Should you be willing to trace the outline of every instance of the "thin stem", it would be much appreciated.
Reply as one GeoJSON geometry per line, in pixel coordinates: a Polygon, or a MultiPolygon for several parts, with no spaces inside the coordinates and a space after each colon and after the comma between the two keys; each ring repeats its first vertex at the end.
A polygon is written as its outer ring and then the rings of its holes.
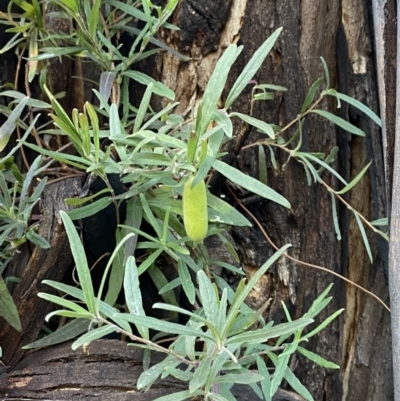
{"type": "Polygon", "coordinates": [[[100,322],[106,324],[110,326],[114,326],[118,327],[118,331],[134,341],[142,343],[151,347],[157,351],[170,355],[171,355],[185,364],[193,366],[197,366],[199,362],[188,360],[180,355],[170,350],[150,341],[137,336],[124,330],[120,328],[114,324],[99,316],[97,319],[100,322]]]}
{"type": "MultiPolygon", "coordinates": [[[[378,296],[362,287],[351,280],[327,268],[317,265],[302,261],[291,256],[286,252],[283,255],[289,259],[301,265],[307,266],[319,270],[323,271],[335,276],[359,289],[377,300],[384,308],[390,312],[390,309],[378,296]]],[[[241,208],[252,218],[261,231],[264,236],[271,245],[275,250],[279,250],[279,247],[272,241],[259,221],[242,203],[236,196],[232,190],[228,187],[229,190],[232,195],[241,208]]]]}

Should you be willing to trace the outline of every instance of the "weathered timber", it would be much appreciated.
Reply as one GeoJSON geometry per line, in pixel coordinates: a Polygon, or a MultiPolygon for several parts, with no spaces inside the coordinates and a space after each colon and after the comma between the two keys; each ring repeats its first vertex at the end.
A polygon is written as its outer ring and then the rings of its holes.
{"type": "Polygon", "coordinates": [[[22,331],[18,332],[2,320],[0,324],[0,343],[3,347],[3,362],[7,365],[14,366],[20,359],[24,353],[21,347],[28,344],[36,339],[43,325],[45,315],[49,312],[51,305],[46,301],[37,296],[37,292],[53,292],[50,287],[43,285],[42,281],[46,279],[51,280],[61,281],[67,268],[74,266],[67,237],[59,214],[59,210],[69,210],[63,201],[67,198],[77,196],[81,187],[81,179],[75,177],[58,182],[47,187],[42,197],[41,205],[42,211],[42,216],[39,233],[43,237],[51,244],[50,249],[34,248],[27,264],[13,266],[8,273],[20,277],[20,281],[12,293],[13,298],[17,306],[22,325],[22,331]]]}

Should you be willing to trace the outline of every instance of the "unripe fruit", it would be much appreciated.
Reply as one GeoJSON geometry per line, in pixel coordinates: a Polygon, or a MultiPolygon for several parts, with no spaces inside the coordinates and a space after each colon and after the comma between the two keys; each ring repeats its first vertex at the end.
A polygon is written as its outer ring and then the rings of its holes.
{"type": "Polygon", "coordinates": [[[202,179],[195,187],[191,188],[194,177],[192,175],[184,185],[183,194],[183,217],[185,229],[188,236],[192,241],[202,241],[206,236],[208,229],[208,215],[207,206],[206,187],[205,183],[202,179]]]}

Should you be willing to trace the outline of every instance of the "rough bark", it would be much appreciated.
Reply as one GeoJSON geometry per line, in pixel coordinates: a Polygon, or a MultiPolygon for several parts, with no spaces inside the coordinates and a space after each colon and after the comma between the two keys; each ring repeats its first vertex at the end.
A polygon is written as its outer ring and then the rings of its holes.
{"type": "Polygon", "coordinates": [[[50,185],[43,194],[42,203],[42,216],[39,234],[46,239],[51,245],[50,249],[35,248],[30,256],[28,248],[21,254],[24,258],[17,258],[6,274],[20,277],[20,281],[12,293],[13,298],[16,304],[22,325],[22,331],[18,332],[9,325],[2,319],[0,319],[0,342],[3,346],[3,354],[2,361],[9,366],[13,366],[20,360],[24,353],[21,347],[34,341],[40,332],[46,315],[50,310],[51,306],[48,302],[38,297],[38,292],[51,292],[50,288],[42,284],[44,279],[61,281],[67,269],[72,266],[72,258],[66,234],[59,214],[59,210],[68,210],[64,202],[65,198],[74,197],[79,193],[81,187],[80,178],[72,178],[50,185]]]}
{"type": "MultiPolygon", "coordinates": [[[[151,401],[161,396],[186,389],[186,384],[170,377],[156,383],[147,391],[137,389],[137,381],[142,371],[142,351],[118,340],[100,340],[94,342],[85,350],[72,351],[70,342],[47,349],[36,351],[26,356],[11,373],[0,375],[0,396],[4,400],[20,399],[39,400],[73,400],[136,401],[151,401]]],[[[251,401],[259,399],[248,386],[235,386],[233,392],[238,401],[251,401]]],[[[273,397],[273,401],[304,401],[303,398],[289,391],[279,390],[277,394],[273,397]]],[[[152,356],[152,363],[158,363],[163,359],[162,355],[157,354],[152,356]]]]}
{"type": "MultiPolygon", "coordinates": [[[[311,83],[323,75],[319,56],[325,57],[330,71],[332,86],[344,93],[355,97],[378,112],[378,99],[373,47],[372,15],[370,5],[360,0],[310,1],[233,1],[224,25],[218,24],[219,35],[215,35],[212,10],[217,8],[226,9],[227,1],[204,1],[201,10],[193,6],[191,1],[184,1],[174,20],[184,32],[165,33],[165,41],[193,58],[192,62],[182,63],[167,54],[160,56],[154,71],[170,87],[176,91],[181,112],[189,112],[199,100],[217,59],[229,43],[237,41],[245,48],[232,70],[230,81],[231,85],[257,47],[280,25],[285,29],[262,69],[255,78],[258,83],[266,82],[285,86],[289,90],[269,104],[256,104],[254,115],[262,120],[284,126],[297,116],[311,83]],[[204,20],[209,22],[208,30],[204,28],[204,20]]],[[[271,297],[275,298],[269,316],[277,321],[283,318],[280,308],[281,299],[290,304],[293,316],[299,317],[306,311],[312,301],[329,283],[334,282],[333,299],[323,318],[343,306],[347,311],[320,335],[308,344],[308,348],[341,365],[341,371],[330,371],[317,367],[301,358],[292,364],[297,365],[296,372],[317,400],[389,400],[393,399],[390,345],[390,316],[377,302],[355,288],[325,273],[283,259],[256,289],[260,303],[271,297]]],[[[330,196],[318,185],[307,186],[303,168],[292,161],[283,169],[288,157],[276,151],[279,170],[268,169],[268,175],[272,186],[286,196],[293,206],[289,212],[269,202],[256,203],[251,209],[277,245],[293,244],[291,255],[301,260],[327,267],[366,287],[388,302],[387,281],[387,244],[369,234],[373,246],[374,264],[369,263],[355,219],[344,206],[339,208],[342,237],[340,243],[336,240],[332,221],[330,196]]],[[[353,178],[370,159],[375,160],[368,174],[346,200],[371,221],[386,214],[386,193],[381,135],[377,126],[355,110],[344,105],[338,111],[340,115],[366,131],[366,138],[356,138],[318,118],[309,118],[304,130],[303,150],[328,152],[335,145],[341,149],[335,166],[347,181],[353,178]]],[[[273,251],[257,228],[234,230],[233,235],[242,254],[242,264],[248,274],[262,264],[273,251]]],[[[254,176],[258,175],[257,148],[251,148],[240,154],[235,163],[244,171],[254,176]]],[[[234,110],[248,112],[250,90],[234,104],[234,110]]],[[[338,183],[327,174],[323,178],[332,186],[337,188],[338,183]]],[[[252,131],[246,145],[253,142],[259,137],[252,131]]],[[[328,101],[324,107],[334,111],[337,105],[328,101]]]]}
{"type": "MultiPolygon", "coordinates": [[[[181,31],[165,31],[159,36],[171,46],[192,57],[191,62],[182,62],[164,52],[152,62],[146,62],[146,72],[158,78],[175,91],[180,104],[177,113],[189,114],[199,101],[217,60],[230,43],[237,42],[245,47],[233,68],[229,81],[230,86],[260,44],[279,26],[284,27],[281,37],[255,79],[260,83],[266,82],[285,86],[289,92],[277,95],[273,102],[255,104],[254,117],[284,126],[297,116],[309,87],[322,73],[319,57],[323,56],[329,67],[333,87],[360,100],[377,112],[377,95],[371,8],[363,0],[279,0],[266,2],[261,0],[204,0],[200,3],[192,0],[183,0],[172,21],[181,27],[181,31]]],[[[320,321],[339,308],[346,307],[346,312],[318,336],[307,344],[307,348],[340,365],[340,371],[325,370],[301,358],[291,361],[298,376],[318,401],[389,401],[393,399],[390,342],[390,316],[377,302],[353,287],[323,272],[283,259],[265,277],[254,292],[253,305],[273,297],[273,302],[267,317],[279,322],[284,318],[280,304],[281,299],[287,303],[294,318],[300,317],[329,283],[334,282],[333,299],[320,321]]],[[[288,156],[275,151],[279,169],[273,170],[268,159],[268,174],[270,185],[284,195],[293,204],[290,212],[270,202],[254,202],[250,208],[277,246],[292,243],[291,255],[301,260],[327,267],[366,287],[388,302],[387,283],[387,245],[370,234],[375,262],[370,264],[354,219],[345,207],[339,207],[342,241],[336,241],[331,215],[330,195],[318,185],[308,187],[302,167],[292,160],[285,166],[288,156]]],[[[304,128],[303,150],[328,152],[334,145],[339,146],[340,152],[335,166],[347,181],[354,177],[372,157],[375,161],[369,173],[346,199],[370,220],[384,216],[386,209],[386,192],[380,131],[362,115],[343,105],[338,113],[366,131],[366,139],[355,138],[319,118],[310,118],[304,128]]],[[[256,225],[252,229],[233,230],[232,234],[242,258],[242,265],[249,276],[274,252],[256,225]]],[[[258,148],[249,148],[232,161],[243,171],[257,178],[258,172],[258,148]]],[[[250,88],[234,105],[235,110],[246,113],[249,109],[250,88]]],[[[327,173],[323,178],[335,188],[339,184],[327,173]]],[[[253,130],[245,144],[252,144],[259,136],[253,130]]],[[[337,105],[333,101],[324,103],[325,108],[335,111],[337,105]]],[[[114,393],[107,388],[108,394],[100,393],[107,399],[113,399],[114,393]]],[[[59,365],[63,377],[69,366],[59,365]]],[[[101,372],[106,360],[96,365],[101,372]]],[[[86,380],[84,376],[78,384],[82,387],[86,380]]],[[[61,388],[66,388],[66,382],[59,382],[61,388]]],[[[118,395],[127,391],[124,387],[118,395]]]]}

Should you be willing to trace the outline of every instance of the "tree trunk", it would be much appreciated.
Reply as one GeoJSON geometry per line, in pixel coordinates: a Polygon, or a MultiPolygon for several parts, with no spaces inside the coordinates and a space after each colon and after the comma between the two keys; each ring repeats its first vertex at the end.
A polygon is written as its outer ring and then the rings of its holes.
{"type": "MultiPolygon", "coordinates": [[[[274,1],[252,0],[182,0],[172,22],[180,27],[181,31],[163,31],[159,38],[193,59],[189,62],[182,62],[166,52],[143,65],[146,72],[173,89],[180,104],[176,112],[188,115],[200,99],[217,60],[230,43],[237,42],[244,47],[230,74],[229,88],[255,51],[274,30],[282,25],[283,31],[270,55],[254,79],[258,82],[285,86],[289,91],[277,95],[274,101],[255,103],[253,115],[262,120],[284,126],[297,117],[311,84],[323,74],[320,55],[327,61],[332,87],[361,101],[378,113],[378,97],[371,9],[370,2],[359,0],[278,0],[274,1]]],[[[340,308],[345,308],[345,312],[307,345],[308,349],[340,365],[340,370],[326,370],[300,357],[291,362],[292,367],[317,401],[389,401],[393,399],[393,383],[391,357],[390,314],[374,299],[354,287],[323,271],[283,258],[254,291],[251,301],[255,307],[271,297],[273,301],[267,317],[277,323],[284,319],[281,302],[285,301],[294,319],[302,316],[321,292],[333,281],[332,301],[316,323],[321,321],[340,308]]],[[[288,211],[273,203],[257,199],[244,201],[276,245],[293,244],[289,254],[300,261],[325,267],[348,278],[376,294],[388,304],[387,273],[388,250],[386,242],[368,233],[373,250],[374,262],[370,264],[356,221],[346,207],[339,206],[339,217],[342,240],[337,240],[333,224],[331,198],[328,192],[318,184],[308,186],[304,169],[293,160],[288,161],[286,154],[276,151],[277,170],[273,169],[267,152],[268,183],[290,201],[292,209],[288,211]]],[[[339,146],[339,152],[334,166],[348,182],[371,160],[375,160],[368,173],[345,199],[370,221],[386,215],[386,189],[381,134],[378,128],[363,115],[343,104],[339,110],[333,100],[324,104],[324,108],[335,112],[366,132],[366,138],[355,137],[316,116],[308,119],[303,128],[303,150],[328,153],[332,147],[339,146]]],[[[273,248],[254,222],[253,229],[233,229],[232,235],[241,256],[243,268],[249,276],[274,252],[273,248]]],[[[249,147],[238,155],[233,162],[246,173],[258,178],[258,147],[249,147]]],[[[234,111],[249,112],[251,85],[235,104],[234,111]]],[[[260,137],[253,129],[244,143],[248,146],[260,137]]],[[[338,182],[327,173],[323,178],[331,187],[338,188],[338,182]]],[[[9,79],[15,70],[7,63],[9,79]]],[[[103,394],[101,399],[115,399],[103,394]]],[[[57,384],[67,386],[65,381],[57,384]]]]}
{"type": "MultiPolygon", "coordinates": [[[[160,79],[176,92],[181,112],[189,112],[200,98],[217,59],[229,44],[236,41],[245,47],[231,72],[229,85],[233,83],[254,52],[276,28],[283,26],[282,34],[267,60],[254,79],[258,82],[285,86],[289,90],[269,104],[264,102],[255,104],[254,117],[284,126],[296,117],[312,83],[323,75],[320,56],[327,61],[332,87],[361,101],[378,113],[378,100],[371,4],[360,0],[280,1],[202,1],[185,0],[173,22],[181,27],[181,32],[165,32],[166,42],[193,58],[191,62],[181,63],[166,52],[159,56],[153,70],[160,79]]],[[[391,354],[390,315],[377,301],[354,287],[322,271],[283,259],[257,290],[256,296],[260,304],[271,296],[274,300],[269,316],[277,322],[283,318],[280,300],[290,305],[292,316],[299,317],[309,309],[310,302],[331,283],[335,283],[332,301],[322,320],[341,307],[345,308],[344,314],[307,345],[309,349],[341,365],[340,371],[322,369],[301,358],[292,362],[300,379],[310,390],[316,400],[375,401],[393,400],[391,354]]],[[[270,185],[279,191],[291,202],[292,208],[289,212],[271,202],[259,202],[249,207],[276,245],[293,244],[290,255],[302,261],[323,266],[346,277],[373,292],[388,303],[387,275],[388,243],[368,233],[373,248],[374,263],[370,264],[355,219],[343,205],[338,209],[342,240],[338,241],[334,230],[329,193],[317,184],[308,187],[303,167],[292,160],[287,164],[287,155],[275,152],[279,168],[274,171],[268,159],[268,177],[270,185]]],[[[343,104],[339,110],[333,101],[323,105],[366,131],[366,138],[355,137],[319,118],[310,118],[303,129],[303,151],[328,152],[334,146],[340,147],[335,167],[348,182],[372,159],[373,163],[368,173],[345,200],[371,221],[386,215],[386,192],[381,134],[379,128],[363,115],[343,104]]],[[[234,230],[233,235],[242,254],[242,264],[249,274],[266,260],[273,250],[256,225],[250,230],[234,230]]],[[[256,147],[241,152],[235,162],[245,173],[258,177],[258,151],[256,147]]],[[[249,112],[250,89],[234,105],[235,111],[249,112]]],[[[260,137],[253,129],[245,144],[250,144],[260,137]]],[[[324,179],[335,188],[339,184],[327,173],[324,179]]]]}

